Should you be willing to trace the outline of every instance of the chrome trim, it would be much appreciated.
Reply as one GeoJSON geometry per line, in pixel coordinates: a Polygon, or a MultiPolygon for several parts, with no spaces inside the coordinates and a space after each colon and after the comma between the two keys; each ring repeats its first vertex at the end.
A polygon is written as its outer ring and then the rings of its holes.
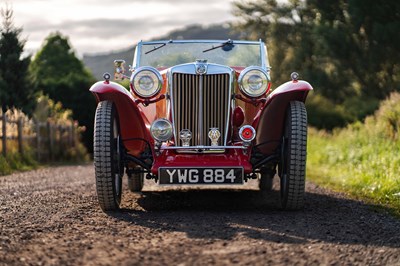
{"type": "Polygon", "coordinates": [[[196,73],[196,74],[200,75],[204,75],[207,74],[207,60],[197,59],[195,63],[196,73]]]}
{"type": "Polygon", "coordinates": [[[266,70],[268,71],[270,68],[269,62],[268,58],[267,47],[265,43],[260,40],[260,53],[262,62],[261,63],[261,67],[266,70]]]}
{"type": "Polygon", "coordinates": [[[219,130],[217,129],[219,128],[211,128],[208,134],[209,139],[210,137],[211,142],[211,146],[218,146],[218,141],[221,135],[219,130]]]}
{"type": "Polygon", "coordinates": [[[244,149],[248,147],[242,146],[228,146],[224,145],[222,146],[162,146],[161,145],[160,150],[181,150],[179,149],[186,150],[216,150],[235,149],[244,149]]]}
{"type": "Polygon", "coordinates": [[[239,89],[242,93],[248,97],[253,98],[257,98],[264,95],[266,92],[268,88],[268,84],[270,81],[269,75],[267,71],[264,69],[260,67],[256,66],[251,66],[246,68],[240,73],[240,74],[238,78],[239,89]],[[252,95],[248,94],[244,88],[242,83],[243,79],[246,75],[249,72],[254,70],[257,70],[264,74],[266,78],[267,83],[265,89],[266,90],[262,93],[257,95],[252,95]]]}
{"type": "MultiPolygon", "coordinates": [[[[199,40],[159,40],[155,41],[141,42],[143,45],[162,44],[166,42],[175,43],[218,43],[218,44],[226,42],[228,40],[211,40],[201,39],[199,40]]],[[[260,44],[260,41],[252,41],[236,40],[232,40],[232,43],[235,44],[260,44]]]]}
{"type": "MultiPolygon", "coordinates": [[[[169,43],[223,43],[227,41],[225,40],[160,40],[156,41],[149,41],[147,42],[139,41],[136,47],[133,61],[133,65],[132,65],[134,69],[138,68],[140,65],[141,54],[142,46],[145,45],[163,44],[168,42],[169,43]]],[[[260,47],[261,67],[267,70],[270,68],[270,67],[268,59],[267,48],[264,42],[263,43],[260,38],[259,42],[255,41],[232,40],[232,44],[259,45],[260,47]]]]}
{"type": "Polygon", "coordinates": [[[163,85],[163,79],[160,73],[156,68],[148,66],[149,67],[139,67],[132,75],[130,79],[130,82],[133,88],[135,94],[143,98],[151,98],[158,94],[160,92],[163,85]],[[151,95],[145,96],[140,94],[136,89],[134,85],[134,80],[137,75],[143,71],[149,71],[155,74],[158,80],[158,86],[156,90],[151,95]]]}
{"type": "MultiPolygon", "coordinates": [[[[248,125],[245,125],[241,127],[239,131],[239,135],[240,139],[244,142],[250,142],[254,140],[256,136],[256,131],[252,126],[248,125]],[[244,139],[242,135],[243,131],[248,128],[252,131],[252,135],[253,134],[251,139],[244,139]]],[[[247,146],[246,144],[245,146],[247,146]]]]}
{"type": "Polygon", "coordinates": [[[191,131],[187,129],[184,129],[180,131],[179,135],[180,139],[182,142],[182,146],[185,147],[189,147],[190,145],[190,141],[192,137],[192,135],[191,131]]]}
{"type": "Polygon", "coordinates": [[[172,128],[173,130],[172,124],[168,119],[164,118],[161,118],[157,119],[151,124],[150,129],[150,133],[154,140],[158,141],[159,142],[165,142],[171,139],[173,135],[172,128]],[[164,139],[162,139],[154,135],[154,128],[158,122],[166,122],[170,128],[168,129],[172,131],[167,133],[169,133],[168,138],[164,139]]]}
{"type": "MultiPolygon", "coordinates": [[[[229,75],[229,78],[227,77],[229,99],[226,99],[226,106],[227,110],[225,120],[225,131],[223,137],[223,144],[225,147],[228,140],[229,124],[231,112],[232,103],[231,98],[234,92],[233,90],[234,88],[234,70],[229,67],[215,64],[207,64],[207,75],[196,75],[195,63],[185,64],[176,66],[171,68],[168,73],[168,78],[169,90],[171,105],[171,113],[174,132],[175,143],[179,143],[179,142],[176,121],[177,116],[175,112],[175,103],[176,99],[174,97],[173,74],[186,74],[193,75],[198,78],[202,91],[204,83],[204,78],[209,76],[218,74],[223,75],[229,75]]],[[[204,110],[199,111],[199,120],[195,122],[197,123],[199,128],[202,128],[201,133],[197,135],[198,139],[197,143],[201,143],[202,138],[204,129],[202,124],[204,110]]],[[[198,106],[200,102],[203,103],[204,101],[203,97],[201,97],[196,105],[198,109],[202,109],[203,107],[198,106]]],[[[197,134],[197,132],[192,132],[193,134],[197,134]]]]}
{"type": "Polygon", "coordinates": [[[143,42],[141,41],[139,41],[136,47],[133,60],[132,65],[133,67],[132,72],[139,67],[139,64],[141,56],[141,47],[143,42]]]}
{"type": "Polygon", "coordinates": [[[299,74],[296,72],[292,72],[290,76],[292,80],[293,81],[297,81],[299,78],[299,74]]]}
{"type": "Polygon", "coordinates": [[[203,106],[204,102],[203,96],[204,82],[204,77],[201,75],[199,79],[199,103],[198,101],[199,107],[199,117],[198,124],[199,132],[198,137],[199,135],[198,143],[202,143],[201,142],[203,139],[203,133],[204,123],[203,119],[204,113],[203,115],[204,110],[203,106]]]}
{"type": "Polygon", "coordinates": [[[110,82],[108,81],[112,78],[111,77],[110,73],[106,72],[103,74],[104,81],[105,79],[106,82],[110,82]]]}

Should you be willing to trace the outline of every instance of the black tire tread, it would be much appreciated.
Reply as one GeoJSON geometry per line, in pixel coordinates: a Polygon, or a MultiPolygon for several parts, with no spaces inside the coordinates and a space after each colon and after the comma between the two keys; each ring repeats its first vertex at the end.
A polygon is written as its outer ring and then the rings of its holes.
{"type": "Polygon", "coordinates": [[[298,210],[303,208],[304,204],[305,184],[306,168],[307,146],[307,114],[304,102],[294,101],[290,103],[290,112],[289,121],[290,125],[289,132],[289,144],[288,177],[287,199],[283,207],[287,210],[298,210]]]}
{"type": "Polygon", "coordinates": [[[119,209],[119,204],[114,191],[113,176],[113,168],[112,144],[111,140],[113,132],[112,118],[112,113],[113,103],[109,101],[103,101],[98,104],[95,115],[94,136],[94,161],[96,182],[96,186],[98,201],[100,206],[103,211],[111,211],[119,209]]]}
{"type": "Polygon", "coordinates": [[[143,185],[143,176],[142,172],[141,174],[136,173],[138,174],[133,174],[132,176],[128,177],[128,187],[131,192],[138,192],[142,191],[143,185]]]}
{"type": "Polygon", "coordinates": [[[261,174],[259,182],[259,189],[262,191],[267,192],[272,191],[273,187],[273,182],[274,178],[269,175],[265,174],[261,174]]]}

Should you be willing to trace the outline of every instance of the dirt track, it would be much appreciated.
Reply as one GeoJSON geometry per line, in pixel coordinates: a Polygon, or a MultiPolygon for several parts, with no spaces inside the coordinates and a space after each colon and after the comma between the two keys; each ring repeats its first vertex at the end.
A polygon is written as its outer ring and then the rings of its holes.
{"type": "Polygon", "coordinates": [[[93,166],[89,165],[50,168],[0,177],[0,265],[169,265],[230,264],[251,265],[400,265],[400,221],[385,214],[372,211],[368,206],[322,189],[312,184],[307,185],[306,208],[299,212],[282,212],[275,208],[278,195],[277,190],[267,197],[254,190],[256,183],[249,184],[248,190],[236,191],[189,191],[155,192],[155,188],[147,183],[145,189],[152,191],[136,194],[125,191],[123,209],[120,213],[105,214],[98,207],[95,194],[93,166]]]}

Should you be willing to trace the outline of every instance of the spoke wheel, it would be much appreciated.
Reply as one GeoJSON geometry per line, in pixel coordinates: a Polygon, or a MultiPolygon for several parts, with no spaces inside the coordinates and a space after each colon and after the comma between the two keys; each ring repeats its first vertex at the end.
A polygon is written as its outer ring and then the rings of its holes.
{"type": "Polygon", "coordinates": [[[98,104],[96,111],[94,130],[94,163],[95,169],[96,187],[99,204],[103,211],[109,211],[118,210],[121,202],[122,188],[122,180],[124,168],[121,158],[121,142],[117,117],[115,108],[112,102],[107,101],[103,101],[98,104]]]}
{"type": "Polygon", "coordinates": [[[304,103],[295,101],[290,103],[287,111],[284,135],[282,142],[282,152],[279,167],[280,184],[281,204],[282,208],[288,210],[295,210],[302,209],[304,205],[305,184],[307,143],[307,115],[304,103]]]}

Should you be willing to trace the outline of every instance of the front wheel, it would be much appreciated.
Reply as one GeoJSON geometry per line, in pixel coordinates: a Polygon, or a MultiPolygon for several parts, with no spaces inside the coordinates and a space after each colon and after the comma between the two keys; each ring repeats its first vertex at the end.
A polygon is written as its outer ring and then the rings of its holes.
{"type": "Polygon", "coordinates": [[[124,170],[121,158],[121,143],[117,116],[115,108],[112,102],[108,101],[103,101],[98,104],[96,111],[94,129],[94,163],[95,169],[96,187],[99,205],[103,211],[109,211],[118,210],[120,205],[122,192],[122,182],[123,170],[124,170]]]}
{"type": "Polygon", "coordinates": [[[279,167],[279,171],[281,187],[280,189],[281,195],[281,204],[283,209],[290,210],[297,210],[302,209],[304,205],[305,183],[307,143],[307,115],[304,102],[294,101],[290,103],[287,111],[284,134],[282,145],[281,161],[279,167]]]}

